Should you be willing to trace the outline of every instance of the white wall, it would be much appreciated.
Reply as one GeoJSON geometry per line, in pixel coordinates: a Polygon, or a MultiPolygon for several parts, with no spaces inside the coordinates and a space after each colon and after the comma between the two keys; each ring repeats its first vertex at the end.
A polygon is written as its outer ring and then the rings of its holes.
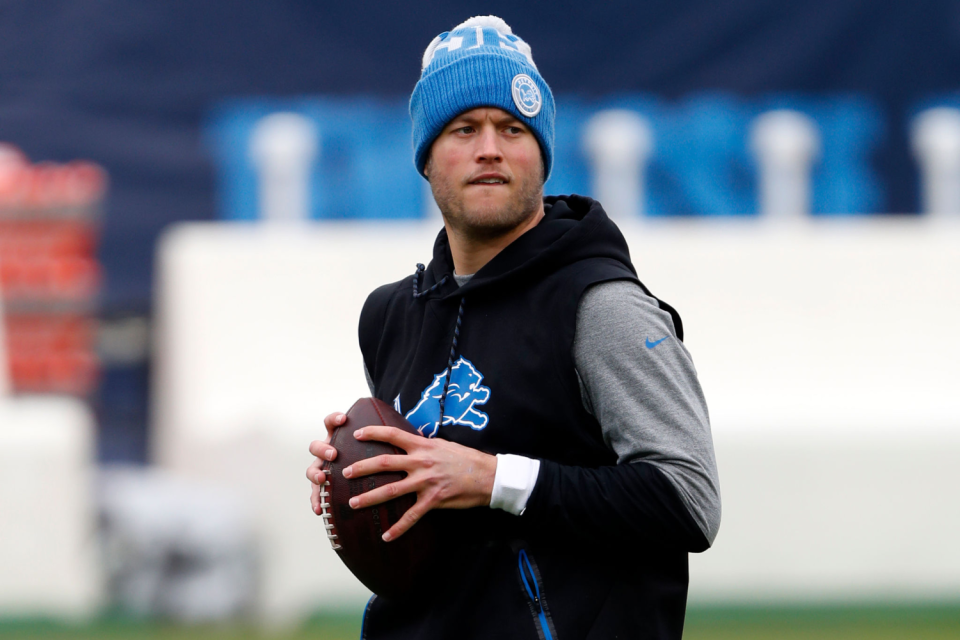
{"type": "Polygon", "coordinates": [[[0,615],[84,618],[95,614],[102,603],[104,592],[97,544],[93,478],[94,447],[92,414],[83,402],[69,398],[41,397],[0,399],[0,565],[0,615]]]}
{"type": "MultiPolygon", "coordinates": [[[[776,224],[754,221],[654,221],[623,226],[642,279],[655,293],[679,308],[711,411],[724,499],[724,521],[714,550],[692,559],[691,600],[785,599],[937,596],[960,595],[960,518],[954,508],[960,476],[960,414],[960,226],[936,221],[861,218],[776,224]]],[[[413,273],[415,262],[429,262],[437,222],[292,226],[196,223],[176,227],[164,240],[159,255],[157,370],[153,427],[155,457],[162,465],[200,476],[216,476],[248,486],[260,505],[269,565],[262,605],[265,615],[281,617],[358,600],[365,593],[328,548],[321,525],[308,508],[307,443],[323,434],[322,417],[366,394],[356,333],[357,316],[370,289],[413,273]]]]}
{"type": "Polygon", "coordinates": [[[717,427],[715,439],[723,497],[723,523],[713,549],[691,557],[691,602],[780,602],[885,599],[957,599],[960,595],[960,556],[956,542],[960,533],[960,513],[956,507],[960,482],[960,435],[935,432],[888,434],[875,438],[844,429],[812,435],[800,429],[781,432],[738,432],[717,427]]]}

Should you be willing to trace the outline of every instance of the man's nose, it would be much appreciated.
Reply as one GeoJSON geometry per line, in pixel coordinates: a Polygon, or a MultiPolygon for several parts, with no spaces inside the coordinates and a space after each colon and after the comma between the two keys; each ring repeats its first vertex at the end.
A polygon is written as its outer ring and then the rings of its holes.
{"type": "Polygon", "coordinates": [[[500,147],[500,141],[497,135],[495,128],[491,126],[487,126],[482,128],[477,140],[476,160],[479,162],[498,162],[502,160],[502,153],[500,147]]]}

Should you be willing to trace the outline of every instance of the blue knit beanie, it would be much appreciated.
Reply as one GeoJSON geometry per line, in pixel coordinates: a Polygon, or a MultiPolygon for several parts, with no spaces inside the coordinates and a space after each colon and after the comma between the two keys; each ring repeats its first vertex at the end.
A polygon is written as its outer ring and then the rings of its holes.
{"type": "Polygon", "coordinates": [[[512,33],[511,28],[501,19],[495,16],[472,17],[453,29],[434,38],[424,53],[421,78],[414,89],[410,102],[416,167],[422,176],[432,143],[450,121],[460,114],[478,107],[497,107],[514,115],[532,130],[539,144],[544,162],[544,179],[549,177],[553,160],[555,105],[551,90],[539,73],[533,61],[530,46],[512,33]]]}

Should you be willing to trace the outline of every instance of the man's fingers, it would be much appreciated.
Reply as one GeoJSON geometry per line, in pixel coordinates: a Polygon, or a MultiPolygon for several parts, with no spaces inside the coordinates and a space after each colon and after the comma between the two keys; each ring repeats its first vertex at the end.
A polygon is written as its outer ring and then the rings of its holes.
{"type": "Polygon", "coordinates": [[[311,505],[313,510],[316,515],[320,515],[321,511],[320,504],[320,486],[315,484],[312,488],[311,497],[311,505]]]}
{"type": "Polygon", "coordinates": [[[397,539],[415,525],[431,507],[426,500],[423,500],[418,497],[417,503],[407,510],[396,524],[383,534],[382,539],[386,542],[397,539]]]}
{"type": "Polygon", "coordinates": [[[371,458],[361,460],[343,469],[343,475],[347,478],[353,478],[366,476],[371,474],[392,471],[410,471],[414,466],[415,462],[409,456],[403,455],[382,455],[371,458]]]}
{"type": "Polygon", "coordinates": [[[345,422],[346,418],[345,414],[341,412],[334,412],[324,418],[324,425],[328,432],[328,439],[330,433],[345,422]]]}
{"type": "Polygon", "coordinates": [[[316,457],[326,460],[334,460],[337,454],[336,449],[332,447],[328,444],[332,436],[333,431],[340,426],[346,421],[346,415],[341,412],[336,412],[328,415],[324,418],[324,425],[327,431],[327,437],[323,440],[316,440],[312,442],[309,447],[309,452],[316,457]]]}
{"type": "Polygon", "coordinates": [[[373,489],[358,496],[352,497],[349,502],[351,507],[357,509],[364,508],[380,504],[405,494],[415,492],[416,488],[413,482],[408,479],[405,479],[373,489]]]}
{"type": "Polygon", "coordinates": [[[385,442],[398,447],[409,453],[411,449],[418,445],[427,444],[428,440],[419,435],[414,435],[393,427],[371,425],[362,428],[354,432],[354,437],[361,441],[370,440],[385,442]]]}
{"type": "Polygon", "coordinates": [[[337,452],[335,448],[330,445],[325,441],[319,440],[314,440],[309,446],[310,453],[316,457],[325,460],[331,460],[335,459],[337,452]]]}
{"type": "Polygon", "coordinates": [[[321,484],[325,479],[325,472],[322,471],[322,467],[323,461],[319,459],[315,459],[308,467],[306,471],[306,476],[309,481],[315,484],[321,484]]]}

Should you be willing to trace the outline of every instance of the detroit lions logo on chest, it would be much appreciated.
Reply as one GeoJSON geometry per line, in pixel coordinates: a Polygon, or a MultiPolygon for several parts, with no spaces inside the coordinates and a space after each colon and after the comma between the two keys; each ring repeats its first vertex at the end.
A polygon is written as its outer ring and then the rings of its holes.
{"type": "MultiPolygon", "coordinates": [[[[471,362],[461,356],[453,365],[444,408],[443,425],[463,425],[475,430],[483,430],[489,422],[489,416],[475,407],[486,403],[490,397],[490,389],[480,384],[484,377],[471,362]]],[[[447,368],[435,375],[433,381],[422,393],[418,403],[405,417],[425,437],[435,437],[440,425],[440,402],[447,373],[447,368]]]]}

